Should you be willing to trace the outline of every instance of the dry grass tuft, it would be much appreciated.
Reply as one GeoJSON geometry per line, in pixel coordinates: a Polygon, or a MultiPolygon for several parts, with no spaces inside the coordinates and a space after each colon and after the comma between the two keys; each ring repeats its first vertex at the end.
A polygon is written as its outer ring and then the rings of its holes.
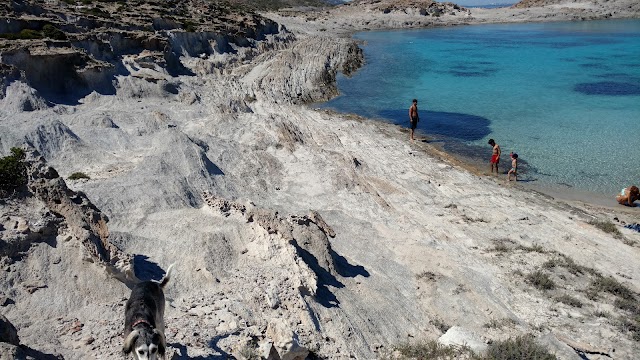
{"type": "Polygon", "coordinates": [[[583,304],[580,300],[567,294],[565,294],[560,296],[556,297],[556,301],[560,302],[573,307],[580,308],[584,305],[583,304]]]}
{"type": "Polygon", "coordinates": [[[614,237],[618,238],[622,238],[623,237],[621,233],[616,226],[616,225],[609,221],[601,220],[591,220],[590,219],[589,224],[593,225],[606,233],[611,233],[614,237]]]}
{"type": "Polygon", "coordinates": [[[555,360],[557,358],[542,346],[537,343],[532,335],[524,335],[502,341],[496,341],[489,345],[485,354],[475,354],[469,347],[463,346],[449,346],[443,345],[434,340],[425,341],[417,343],[412,343],[402,344],[394,348],[400,355],[400,357],[394,355],[393,359],[432,359],[436,360],[455,359],[486,360],[555,360]]]}
{"type": "Polygon", "coordinates": [[[436,281],[438,277],[438,275],[432,272],[428,271],[424,271],[416,275],[416,279],[420,280],[431,281],[436,281]]]}
{"type": "Polygon", "coordinates": [[[490,321],[483,325],[483,327],[491,329],[499,329],[504,327],[513,326],[517,324],[518,323],[514,320],[510,318],[503,318],[501,319],[491,319],[490,321]]]}
{"type": "Polygon", "coordinates": [[[439,318],[436,317],[428,322],[433,325],[437,328],[443,333],[446,333],[449,329],[451,327],[439,318]]]}
{"type": "Polygon", "coordinates": [[[478,359],[487,360],[511,360],[515,359],[522,360],[552,360],[557,359],[555,355],[549,353],[547,349],[536,343],[532,335],[525,335],[503,341],[498,341],[491,344],[488,349],[486,354],[478,359]]]}
{"type": "Polygon", "coordinates": [[[457,359],[465,355],[468,357],[474,353],[467,347],[447,346],[441,344],[434,340],[424,341],[424,342],[409,344],[404,344],[400,345],[395,348],[400,354],[406,358],[413,359],[457,359]]]}
{"type": "Polygon", "coordinates": [[[619,298],[626,300],[635,300],[634,295],[632,291],[612,277],[605,277],[600,275],[595,277],[592,281],[590,285],[589,292],[593,293],[597,295],[601,292],[607,292],[619,298]]]}
{"type": "Polygon", "coordinates": [[[531,273],[527,275],[526,280],[532,285],[537,288],[541,290],[553,290],[556,286],[552,279],[544,272],[538,270],[531,273]]]}
{"type": "Polygon", "coordinates": [[[528,252],[547,253],[547,249],[546,251],[541,245],[535,244],[531,246],[530,247],[521,245],[520,244],[517,248],[518,250],[522,250],[528,252]]]}

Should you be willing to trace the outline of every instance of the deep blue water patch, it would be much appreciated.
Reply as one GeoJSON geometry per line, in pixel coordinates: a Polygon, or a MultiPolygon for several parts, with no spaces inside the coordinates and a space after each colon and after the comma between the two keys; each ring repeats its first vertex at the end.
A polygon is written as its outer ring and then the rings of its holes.
{"type": "Polygon", "coordinates": [[[489,77],[491,74],[491,72],[483,71],[468,71],[450,70],[448,73],[457,77],[489,77]]]}
{"type": "Polygon", "coordinates": [[[479,67],[479,63],[475,63],[468,64],[464,64],[452,66],[447,72],[449,74],[458,77],[487,77],[491,76],[496,73],[499,69],[480,66],[479,67]]]}
{"type": "Polygon", "coordinates": [[[592,63],[583,63],[579,64],[579,66],[584,68],[595,69],[606,70],[610,68],[607,64],[601,63],[596,63],[590,62],[592,63]]]}
{"type": "Polygon", "coordinates": [[[574,87],[574,91],[587,95],[595,95],[618,96],[640,95],[640,85],[626,82],[602,81],[603,82],[582,83],[578,84],[574,87]]]}
{"type": "Polygon", "coordinates": [[[598,78],[613,79],[624,80],[633,79],[633,82],[637,82],[640,83],[640,78],[635,78],[632,74],[626,73],[606,73],[602,74],[598,74],[594,76],[598,78]]]}
{"type": "MultiPolygon", "coordinates": [[[[430,111],[423,111],[419,111],[420,116],[420,120],[418,124],[418,129],[427,133],[443,136],[461,141],[475,141],[483,138],[491,133],[490,127],[491,123],[489,119],[479,116],[469,114],[448,112],[430,111]]],[[[377,114],[381,117],[390,120],[395,123],[408,126],[408,110],[403,109],[401,110],[382,110],[377,114]]]]}

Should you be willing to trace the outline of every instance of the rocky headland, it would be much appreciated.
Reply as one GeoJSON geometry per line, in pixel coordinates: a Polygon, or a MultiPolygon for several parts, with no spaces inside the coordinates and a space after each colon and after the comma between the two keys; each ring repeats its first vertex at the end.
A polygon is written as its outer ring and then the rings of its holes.
{"type": "Polygon", "coordinates": [[[441,344],[467,344],[481,354],[494,343],[525,334],[560,359],[633,359],[640,351],[640,234],[619,225],[640,221],[639,211],[563,202],[516,186],[502,186],[425,143],[410,144],[405,130],[393,125],[305,106],[337,95],[336,74],[350,74],[363,65],[362,50],[346,35],[358,30],[523,21],[580,20],[640,16],[636,1],[530,2],[503,9],[468,9],[454,4],[429,1],[356,1],[335,7],[283,9],[259,14],[245,6],[222,1],[11,1],[0,6],[0,154],[9,155],[13,146],[25,149],[23,184],[0,195],[0,358],[109,359],[121,357],[124,307],[132,282],[160,277],[171,262],[177,267],[167,289],[166,332],[170,359],[283,359],[402,358],[397,345],[440,340],[441,344]]]}

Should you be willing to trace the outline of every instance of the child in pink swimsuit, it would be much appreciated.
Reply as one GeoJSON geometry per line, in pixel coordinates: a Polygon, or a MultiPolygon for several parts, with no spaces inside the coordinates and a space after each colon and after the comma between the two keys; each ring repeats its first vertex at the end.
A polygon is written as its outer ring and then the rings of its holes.
{"type": "Polygon", "coordinates": [[[516,182],[517,180],[517,163],[518,155],[515,153],[511,153],[510,156],[512,160],[512,168],[508,171],[507,178],[508,176],[508,181],[511,181],[511,176],[513,175],[516,182]]]}

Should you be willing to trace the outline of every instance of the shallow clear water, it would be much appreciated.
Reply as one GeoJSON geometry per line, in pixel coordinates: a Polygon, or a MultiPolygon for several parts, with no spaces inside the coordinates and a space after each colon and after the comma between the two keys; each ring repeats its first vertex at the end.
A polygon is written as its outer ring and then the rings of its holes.
{"type": "Polygon", "coordinates": [[[355,37],[364,41],[366,65],[351,78],[339,77],[338,84],[342,95],[323,105],[340,111],[385,119],[408,126],[408,108],[413,97],[419,100],[420,119],[419,130],[442,142],[446,150],[488,162],[491,152],[486,140],[493,137],[503,150],[502,164],[506,169],[509,151],[517,152],[523,161],[523,180],[546,186],[565,186],[597,193],[613,193],[631,183],[640,184],[640,20],[609,20],[588,22],[482,25],[419,30],[358,33],[355,37]]]}

